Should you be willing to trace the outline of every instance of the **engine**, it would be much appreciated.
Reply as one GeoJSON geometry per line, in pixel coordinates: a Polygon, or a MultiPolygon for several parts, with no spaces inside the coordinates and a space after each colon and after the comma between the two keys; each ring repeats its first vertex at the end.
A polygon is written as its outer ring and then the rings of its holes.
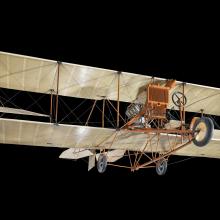
{"type": "Polygon", "coordinates": [[[138,114],[139,114],[143,106],[142,104],[132,103],[132,104],[128,106],[126,112],[125,112],[128,118],[129,119],[134,117],[138,114]]]}

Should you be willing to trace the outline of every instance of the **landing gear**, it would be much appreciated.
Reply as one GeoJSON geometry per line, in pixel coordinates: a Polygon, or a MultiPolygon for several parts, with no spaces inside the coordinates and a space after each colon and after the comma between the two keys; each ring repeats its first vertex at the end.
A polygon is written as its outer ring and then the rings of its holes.
{"type": "Polygon", "coordinates": [[[208,144],[211,139],[213,135],[214,126],[212,121],[211,119],[206,117],[201,117],[203,118],[197,118],[191,122],[195,121],[194,122],[192,126],[192,130],[194,134],[194,136],[193,143],[197,146],[202,147],[208,144]]]}
{"type": "Polygon", "coordinates": [[[164,158],[163,158],[157,162],[156,165],[156,171],[159,176],[160,174],[160,176],[165,174],[167,170],[167,160],[164,158]]]}
{"type": "Polygon", "coordinates": [[[104,154],[100,154],[97,162],[97,169],[99,173],[104,173],[106,171],[107,165],[107,156],[104,154]]]}

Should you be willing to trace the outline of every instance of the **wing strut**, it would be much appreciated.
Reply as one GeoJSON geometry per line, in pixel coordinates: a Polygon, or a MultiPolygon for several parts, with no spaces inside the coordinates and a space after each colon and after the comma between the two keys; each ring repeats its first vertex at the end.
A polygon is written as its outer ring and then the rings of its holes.
{"type": "Polygon", "coordinates": [[[58,95],[59,89],[59,76],[60,62],[56,62],[58,63],[57,72],[57,84],[56,99],[56,108],[55,119],[55,123],[57,123],[58,109],[58,99],[59,93],[58,95]]]}
{"type": "Polygon", "coordinates": [[[118,86],[117,91],[117,130],[119,127],[119,112],[120,108],[119,110],[120,105],[120,101],[119,103],[120,98],[119,93],[120,95],[120,76],[121,72],[119,72],[121,71],[117,72],[118,76],[118,79],[117,88],[118,86]]]}

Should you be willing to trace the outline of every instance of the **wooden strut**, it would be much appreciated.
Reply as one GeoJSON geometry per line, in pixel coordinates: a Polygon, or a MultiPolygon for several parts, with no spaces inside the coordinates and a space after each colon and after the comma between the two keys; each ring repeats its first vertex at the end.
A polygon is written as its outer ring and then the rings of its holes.
{"type": "Polygon", "coordinates": [[[93,104],[92,108],[89,115],[85,124],[85,126],[87,126],[93,111],[97,101],[96,99],[93,104]]]}
{"type": "Polygon", "coordinates": [[[185,88],[184,89],[185,85],[186,84],[182,83],[182,94],[183,94],[180,101],[180,108],[179,106],[180,114],[181,126],[181,130],[184,130],[185,129],[185,125],[184,127],[185,123],[185,116],[184,101],[185,96],[184,92],[185,88]]]}
{"type": "Polygon", "coordinates": [[[204,111],[204,109],[201,109],[201,117],[203,117],[204,111]]]}
{"type": "Polygon", "coordinates": [[[111,101],[107,99],[108,103],[112,106],[115,111],[118,112],[119,116],[124,122],[125,123],[126,123],[125,119],[124,119],[114,106],[111,102],[111,101]]]}
{"type": "Polygon", "coordinates": [[[170,129],[166,129],[154,128],[145,128],[141,129],[141,128],[130,127],[130,129],[126,129],[127,132],[142,133],[161,133],[176,134],[184,135],[185,134],[191,134],[193,133],[192,130],[188,129],[188,130],[170,129]]]}
{"type": "MultiPolygon", "coordinates": [[[[185,83],[183,83],[183,102],[184,104],[185,91],[185,83]]],[[[183,104],[183,120],[185,126],[185,108],[183,104]]]]}
{"type": "Polygon", "coordinates": [[[188,145],[192,142],[192,138],[190,141],[172,150],[165,154],[154,159],[143,164],[136,167],[134,168],[137,170],[141,168],[143,168],[147,166],[152,163],[154,163],[160,160],[161,159],[166,157],[179,150],[188,145]]]}
{"type": "Polygon", "coordinates": [[[54,90],[52,89],[49,91],[51,92],[50,101],[50,123],[52,123],[53,117],[53,94],[54,90]]]}
{"type": "Polygon", "coordinates": [[[105,124],[104,118],[105,114],[105,99],[103,99],[103,103],[102,114],[102,128],[104,128],[105,124]]]}
{"type": "Polygon", "coordinates": [[[120,103],[119,100],[120,96],[119,98],[120,92],[120,76],[121,72],[119,72],[121,71],[117,72],[118,76],[117,91],[117,130],[119,127],[119,112],[120,108],[119,110],[120,105],[119,107],[120,103]]]}
{"type": "MultiPolygon", "coordinates": [[[[141,159],[141,155],[138,158],[138,155],[135,156],[135,160],[133,164],[130,157],[130,155],[127,156],[129,156],[130,166],[123,166],[110,163],[107,164],[110,165],[125,168],[130,168],[130,169],[132,172],[141,168],[151,168],[156,166],[151,164],[155,163],[161,159],[163,158],[167,158],[173,154],[175,152],[190,144],[193,140],[193,138],[191,134],[188,134],[189,139],[188,142],[187,142],[176,148],[173,146],[170,150],[170,151],[162,155],[160,155],[157,157],[155,157],[151,158],[142,151],[141,153],[150,159],[151,160],[143,164],[138,164],[139,160],[141,159]]],[[[175,138],[175,142],[176,144],[176,140],[175,138]]]]}
{"type": "Polygon", "coordinates": [[[136,156],[133,167],[137,167],[139,162],[141,158],[144,153],[144,152],[147,147],[150,142],[151,144],[151,140],[155,137],[155,134],[154,136],[150,138],[150,140],[148,140],[144,147],[144,148],[140,153],[139,158],[138,155],[136,156]]]}
{"type": "Polygon", "coordinates": [[[58,62],[57,73],[57,84],[56,99],[56,105],[55,120],[56,125],[57,124],[58,110],[58,101],[59,93],[58,95],[59,87],[59,73],[60,63],[58,60],[57,64],[58,62]]]}

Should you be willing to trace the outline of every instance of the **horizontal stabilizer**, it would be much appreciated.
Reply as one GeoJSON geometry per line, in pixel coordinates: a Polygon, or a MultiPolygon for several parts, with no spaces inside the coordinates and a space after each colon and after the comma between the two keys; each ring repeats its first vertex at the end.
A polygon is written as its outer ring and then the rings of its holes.
{"type": "Polygon", "coordinates": [[[90,150],[87,150],[79,148],[72,148],[68,149],[61,153],[61,156],[60,154],[59,158],[66,159],[78,159],[90,156],[94,155],[93,154],[90,150]]]}
{"type": "MultiPolygon", "coordinates": [[[[124,156],[126,150],[119,150],[121,149],[117,150],[118,149],[114,150],[113,150],[106,152],[107,160],[107,161],[113,163],[111,162],[115,162],[120,159],[124,156]]],[[[97,160],[100,154],[97,154],[96,157],[97,160]]]]}

